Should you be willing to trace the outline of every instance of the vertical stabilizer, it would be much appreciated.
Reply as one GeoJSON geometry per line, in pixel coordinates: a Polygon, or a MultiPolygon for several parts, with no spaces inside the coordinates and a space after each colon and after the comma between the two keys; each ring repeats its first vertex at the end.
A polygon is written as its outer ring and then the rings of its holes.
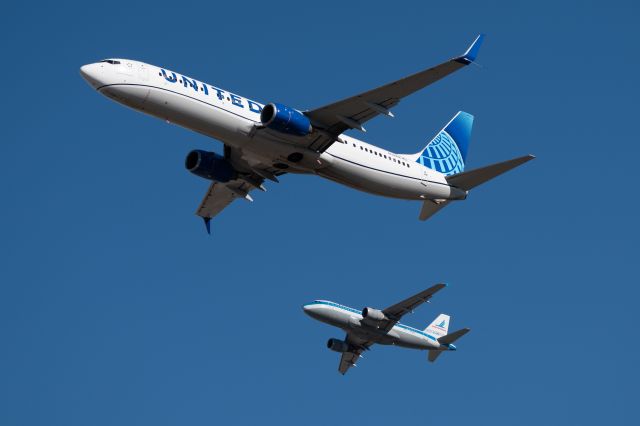
{"type": "Polygon", "coordinates": [[[464,171],[465,163],[470,139],[474,116],[461,110],[448,123],[427,145],[421,152],[412,156],[416,162],[446,175],[450,175],[460,173],[464,171]]]}
{"type": "Polygon", "coordinates": [[[440,314],[424,331],[437,339],[438,338],[447,335],[450,320],[450,316],[445,314],[440,314]]]}

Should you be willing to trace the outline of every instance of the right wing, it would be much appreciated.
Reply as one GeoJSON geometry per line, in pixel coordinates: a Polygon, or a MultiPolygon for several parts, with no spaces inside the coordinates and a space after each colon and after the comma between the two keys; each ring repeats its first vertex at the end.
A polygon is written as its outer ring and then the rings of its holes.
{"type": "Polygon", "coordinates": [[[230,204],[237,198],[243,198],[249,201],[253,201],[248,192],[254,188],[246,182],[241,180],[234,180],[226,183],[213,182],[210,186],[198,208],[196,214],[204,219],[207,232],[210,233],[210,220],[230,204]]]}
{"type": "Polygon", "coordinates": [[[362,352],[369,349],[369,347],[375,342],[372,342],[359,338],[353,334],[347,333],[345,340],[348,344],[352,346],[352,350],[342,353],[342,354],[338,370],[343,376],[352,366],[356,366],[357,362],[361,356],[362,352]]]}
{"type": "Polygon", "coordinates": [[[257,188],[265,192],[266,190],[263,185],[265,178],[278,183],[277,177],[285,173],[275,169],[271,165],[264,164],[257,160],[247,160],[240,151],[225,145],[225,158],[232,163],[239,172],[237,178],[228,182],[213,182],[204,197],[196,211],[195,214],[203,218],[208,233],[210,233],[210,221],[237,198],[242,198],[248,201],[254,201],[248,193],[257,188]]]}

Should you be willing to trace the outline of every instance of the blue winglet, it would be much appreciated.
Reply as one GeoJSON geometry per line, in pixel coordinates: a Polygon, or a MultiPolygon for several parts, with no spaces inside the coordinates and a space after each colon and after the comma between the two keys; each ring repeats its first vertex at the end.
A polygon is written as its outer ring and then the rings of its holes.
{"type": "Polygon", "coordinates": [[[211,234],[210,225],[211,218],[205,217],[203,219],[205,223],[205,225],[207,232],[209,235],[211,234]]]}
{"type": "Polygon", "coordinates": [[[474,41],[463,55],[455,59],[455,61],[465,64],[469,64],[475,61],[476,58],[485,36],[484,34],[480,34],[474,41]]]}

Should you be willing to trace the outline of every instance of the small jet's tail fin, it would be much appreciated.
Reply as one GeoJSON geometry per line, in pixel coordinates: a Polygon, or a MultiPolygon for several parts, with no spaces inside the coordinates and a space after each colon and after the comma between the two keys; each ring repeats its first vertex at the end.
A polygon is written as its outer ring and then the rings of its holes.
{"type": "Polygon", "coordinates": [[[447,176],[446,178],[447,182],[451,185],[468,191],[504,173],[529,161],[536,157],[530,154],[525,156],[524,156],[498,163],[472,170],[447,176]]]}
{"type": "Polygon", "coordinates": [[[405,156],[431,169],[435,170],[444,174],[449,175],[463,172],[464,170],[474,117],[466,112],[461,111],[456,114],[438,134],[431,140],[423,150],[417,154],[405,156]]]}
{"type": "Polygon", "coordinates": [[[437,338],[447,335],[450,320],[450,316],[445,314],[440,314],[424,331],[433,336],[437,338]]]}

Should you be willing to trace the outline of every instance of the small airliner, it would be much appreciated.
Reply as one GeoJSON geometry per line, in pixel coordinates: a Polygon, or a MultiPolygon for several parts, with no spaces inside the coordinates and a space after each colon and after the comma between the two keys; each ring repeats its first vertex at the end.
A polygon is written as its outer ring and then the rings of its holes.
{"type": "Polygon", "coordinates": [[[313,318],[344,330],[347,334],[344,340],[332,338],[328,340],[327,347],[336,352],[342,353],[338,371],[344,375],[357,361],[365,350],[369,350],[373,344],[394,345],[411,349],[428,350],[428,360],[432,362],[444,351],[456,351],[456,346],[452,343],[469,332],[470,328],[464,328],[448,334],[450,316],[441,313],[425,330],[420,330],[398,323],[404,314],[411,312],[422,304],[429,301],[434,294],[446,286],[445,284],[437,284],[421,292],[383,310],[365,307],[362,311],[326,300],[318,300],[303,306],[304,312],[313,318]]]}
{"type": "Polygon", "coordinates": [[[425,70],[366,92],[314,109],[302,111],[280,103],[264,104],[167,69],[128,59],[108,59],[80,67],[81,76],[98,92],[124,105],[224,142],[224,155],[202,150],[193,150],[186,155],[185,167],[194,174],[212,182],[196,212],[204,221],[210,234],[210,220],[237,198],[253,201],[249,191],[256,189],[265,191],[264,180],[277,182],[284,173],[314,174],[365,192],[394,198],[423,201],[419,219],[424,221],[454,200],[464,200],[471,189],[535,157],[528,155],[470,171],[464,171],[473,118],[469,113],[458,112],[422,150],[413,154],[397,154],[344,134],[349,128],[365,132],[364,123],[379,115],[394,117],[391,109],[407,96],[474,62],[484,36],[479,35],[464,54],[425,70]]]}

